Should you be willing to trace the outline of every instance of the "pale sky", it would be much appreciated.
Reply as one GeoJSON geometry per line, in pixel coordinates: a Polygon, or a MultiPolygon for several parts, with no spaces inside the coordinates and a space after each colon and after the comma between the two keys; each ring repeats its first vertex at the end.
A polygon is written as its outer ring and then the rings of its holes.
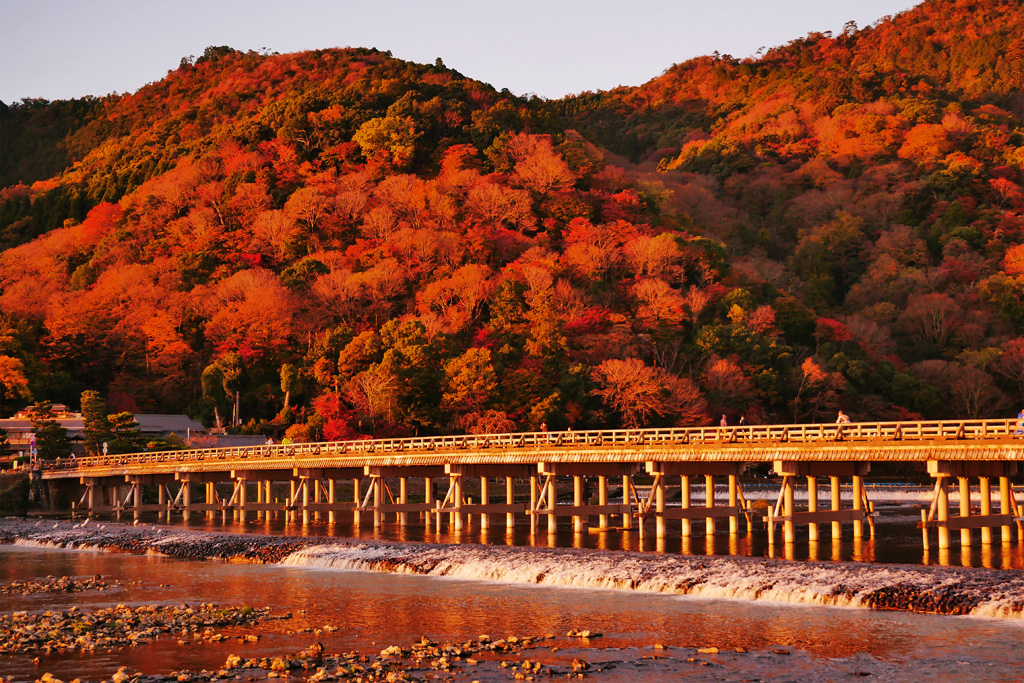
{"type": "Polygon", "coordinates": [[[565,0],[419,0],[0,0],[0,100],[10,103],[32,96],[52,100],[130,92],[162,78],[186,56],[199,56],[210,44],[283,53],[330,47],[375,47],[412,62],[433,63],[437,57],[464,75],[522,95],[530,93],[547,98],[645,83],[676,63],[716,51],[738,57],[753,56],[759,48],[784,44],[815,31],[839,32],[850,19],[861,28],[918,4],[915,0],[729,0],[565,0]]]}

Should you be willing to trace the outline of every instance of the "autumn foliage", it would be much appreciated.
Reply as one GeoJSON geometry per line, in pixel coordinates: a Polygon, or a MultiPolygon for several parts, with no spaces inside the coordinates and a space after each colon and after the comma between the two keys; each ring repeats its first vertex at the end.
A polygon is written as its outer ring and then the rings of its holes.
{"type": "Polygon", "coordinates": [[[642,86],[547,101],[519,98],[442,67],[406,63],[377,50],[337,49],[274,56],[213,47],[134,94],[56,103],[29,101],[0,108],[3,184],[0,202],[0,413],[8,414],[37,398],[77,405],[82,390],[95,388],[115,409],[190,413],[208,422],[232,417],[237,399],[243,428],[298,440],[516,429],[703,424],[744,414],[750,422],[831,420],[841,407],[855,419],[994,417],[1024,408],[1024,59],[1021,5],[1009,0],[929,0],[910,11],[840,35],[813,34],[745,60],[719,54],[679,64],[642,86]]]}

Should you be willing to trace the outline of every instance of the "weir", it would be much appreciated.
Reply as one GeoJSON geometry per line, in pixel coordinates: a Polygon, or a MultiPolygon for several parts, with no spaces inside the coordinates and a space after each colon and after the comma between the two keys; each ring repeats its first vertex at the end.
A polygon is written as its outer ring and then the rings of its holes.
{"type": "Polygon", "coordinates": [[[78,486],[72,513],[107,514],[214,515],[245,521],[283,517],[289,524],[336,523],[350,512],[353,525],[417,524],[458,533],[526,520],[532,534],[555,533],[562,519],[578,534],[633,529],[663,540],[674,523],[685,540],[704,522],[704,535],[766,532],[772,545],[781,526],[783,544],[795,543],[797,526],[806,525],[809,542],[818,542],[824,527],[836,541],[847,523],[855,540],[875,536],[874,510],[863,483],[873,463],[914,463],[936,480],[933,501],[920,522],[924,547],[929,548],[929,529],[937,528],[939,550],[950,548],[950,531],[959,531],[961,547],[969,547],[978,528],[980,544],[1012,543],[1014,526],[1019,540],[1024,536],[1021,507],[1017,504],[1011,480],[1024,456],[1024,440],[1011,420],[867,423],[548,432],[424,437],[139,453],[39,463],[42,481],[78,486]],[[779,499],[761,515],[743,498],[742,477],[750,466],[768,464],[780,479],[779,499]],[[958,515],[950,516],[949,486],[954,477],[959,484],[958,515]],[[798,511],[795,504],[797,487],[807,488],[807,507],[798,511]],[[971,509],[971,480],[977,480],[980,508],[971,509]],[[992,480],[998,480],[998,512],[992,512],[992,480]],[[853,494],[849,508],[842,505],[843,486],[853,494]]]}

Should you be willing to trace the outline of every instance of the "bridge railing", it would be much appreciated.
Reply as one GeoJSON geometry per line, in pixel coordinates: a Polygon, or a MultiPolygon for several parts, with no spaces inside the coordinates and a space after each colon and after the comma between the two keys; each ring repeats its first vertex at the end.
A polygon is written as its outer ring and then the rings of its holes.
{"type": "Polygon", "coordinates": [[[597,447],[611,450],[641,446],[756,444],[800,443],[805,444],[848,441],[884,441],[973,440],[1021,437],[1015,419],[945,421],[829,423],[780,425],[747,425],[743,426],[629,429],[458,435],[265,445],[239,447],[148,452],[87,457],[42,462],[41,467],[50,470],[62,470],[172,462],[191,463],[219,460],[275,459],[309,456],[332,456],[426,454],[478,450],[547,450],[563,448],[597,447]]]}

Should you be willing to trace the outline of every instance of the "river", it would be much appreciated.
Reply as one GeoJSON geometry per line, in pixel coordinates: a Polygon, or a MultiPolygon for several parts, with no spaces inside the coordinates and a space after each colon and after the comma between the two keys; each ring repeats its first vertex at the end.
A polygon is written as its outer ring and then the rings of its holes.
{"type": "Polygon", "coordinates": [[[33,681],[47,671],[61,679],[108,680],[121,665],[150,675],[221,667],[230,654],[253,657],[296,652],[319,640],[327,651],[375,654],[389,645],[408,646],[421,638],[457,643],[481,636],[553,636],[516,656],[484,658],[450,680],[513,681],[513,669],[500,667],[500,660],[533,660],[566,672],[575,658],[590,662],[589,680],[643,683],[681,678],[698,681],[1024,681],[1024,580],[1021,543],[924,555],[909,506],[880,507],[876,541],[825,543],[813,552],[804,539],[774,560],[758,536],[695,538],[686,544],[675,534],[663,542],[631,532],[531,537],[523,530],[472,531],[455,544],[416,527],[373,529],[315,525],[304,531],[308,547],[290,547],[269,565],[181,558],[202,539],[197,556],[211,555],[221,541],[250,553],[301,531],[274,520],[241,525],[202,520],[186,525],[147,520],[143,526],[45,521],[33,524],[42,540],[0,545],[0,583],[53,576],[90,577],[98,574],[117,585],[109,590],[70,594],[0,595],[0,612],[82,609],[86,611],[119,604],[142,605],[211,602],[272,608],[293,618],[256,625],[259,642],[179,642],[175,637],[112,652],[43,654],[38,665],[28,655],[0,656],[0,672],[16,681],[33,681]],[[923,605],[961,604],[971,617],[871,609],[901,590],[923,605]],[[96,549],[134,534],[150,539],[147,554],[127,554],[96,549]],[[597,631],[602,636],[583,639],[565,636],[571,629],[597,631]],[[719,653],[698,651],[713,646],[719,653]]]}

